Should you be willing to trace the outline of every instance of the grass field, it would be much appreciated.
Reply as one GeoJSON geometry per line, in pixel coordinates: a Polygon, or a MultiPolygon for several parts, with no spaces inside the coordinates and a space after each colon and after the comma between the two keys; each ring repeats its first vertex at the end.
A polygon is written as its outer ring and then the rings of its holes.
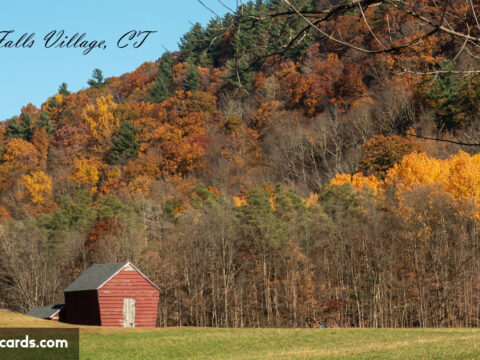
{"type": "MultiPolygon", "coordinates": [[[[408,329],[404,330],[356,329],[219,329],[197,328],[139,329],[122,329],[91,327],[80,327],[80,352],[82,360],[112,359],[116,360],[183,359],[230,359],[234,360],[259,359],[480,359],[480,330],[466,329],[408,329]]],[[[49,327],[53,326],[70,327],[69,325],[54,323],[0,310],[0,327],[49,327]]]]}

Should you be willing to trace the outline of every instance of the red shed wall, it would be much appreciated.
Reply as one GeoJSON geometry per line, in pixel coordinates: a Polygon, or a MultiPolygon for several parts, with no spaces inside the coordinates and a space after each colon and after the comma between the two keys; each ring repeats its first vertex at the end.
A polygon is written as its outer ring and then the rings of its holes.
{"type": "Polygon", "coordinates": [[[65,307],[64,307],[52,317],[51,316],[50,320],[58,322],[65,322],[65,307]]]}
{"type": "Polygon", "coordinates": [[[157,318],[158,308],[159,291],[138,272],[134,269],[130,267],[126,267],[117,274],[98,290],[100,308],[101,326],[123,326],[123,310],[124,298],[136,298],[135,315],[135,327],[155,327],[157,318]]]}

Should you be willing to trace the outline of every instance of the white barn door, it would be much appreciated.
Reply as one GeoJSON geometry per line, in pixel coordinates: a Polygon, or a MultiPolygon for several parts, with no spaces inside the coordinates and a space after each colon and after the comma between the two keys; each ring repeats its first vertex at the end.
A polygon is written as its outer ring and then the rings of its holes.
{"type": "Polygon", "coordinates": [[[132,298],[124,298],[123,311],[123,326],[126,327],[135,327],[135,309],[136,299],[132,298]]]}

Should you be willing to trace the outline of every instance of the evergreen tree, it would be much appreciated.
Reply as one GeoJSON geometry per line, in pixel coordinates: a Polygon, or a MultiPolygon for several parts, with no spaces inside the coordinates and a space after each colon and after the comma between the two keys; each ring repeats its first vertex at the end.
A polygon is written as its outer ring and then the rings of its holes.
{"type": "Polygon", "coordinates": [[[8,138],[20,138],[27,141],[30,141],[33,135],[33,132],[31,126],[31,114],[27,113],[23,115],[21,122],[17,116],[13,117],[7,121],[7,125],[6,130],[8,138]]]}
{"type": "Polygon", "coordinates": [[[193,92],[194,91],[198,90],[199,86],[199,77],[198,70],[196,66],[192,64],[188,64],[188,71],[186,77],[186,78],[183,84],[185,88],[185,90],[193,92]]]}
{"type": "Polygon", "coordinates": [[[171,55],[169,52],[165,52],[161,57],[158,69],[158,73],[154,85],[150,91],[150,96],[149,101],[153,103],[160,103],[171,96],[170,89],[173,83],[173,60],[171,55]]]}
{"type": "Polygon", "coordinates": [[[32,124],[32,118],[30,113],[27,113],[23,115],[22,121],[20,127],[20,137],[25,140],[27,141],[31,141],[33,135],[32,124]]]}
{"type": "Polygon", "coordinates": [[[55,129],[48,114],[48,111],[42,111],[44,112],[40,113],[38,120],[35,125],[35,127],[40,128],[45,128],[45,130],[49,133],[51,133],[55,131],[55,129]]]}
{"type": "Polygon", "coordinates": [[[466,79],[461,85],[458,92],[459,98],[459,106],[461,110],[461,114],[457,115],[456,122],[459,126],[467,126],[475,120],[479,119],[480,105],[480,78],[479,74],[473,74],[466,79]]]}
{"type": "Polygon", "coordinates": [[[96,70],[95,68],[92,74],[92,79],[88,80],[88,85],[93,88],[100,88],[105,86],[106,84],[106,82],[103,76],[103,74],[101,70],[97,68],[96,70]]]}
{"type": "Polygon", "coordinates": [[[212,60],[207,57],[207,52],[209,45],[208,41],[206,37],[202,26],[198,23],[196,23],[189,32],[188,32],[182,37],[180,41],[179,46],[182,56],[183,61],[202,66],[209,64],[212,60]]]}
{"type": "Polygon", "coordinates": [[[58,93],[63,96],[67,96],[71,94],[69,90],[68,89],[68,84],[64,82],[64,83],[61,84],[58,89],[58,93]]]}
{"type": "Polygon", "coordinates": [[[267,252],[279,246],[287,241],[287,235],[282,223],[275,215],[269,193],[261,188],[255,188],[250,191],[246,199],[248,206],[243,206],[238,209],[238,213],[243,231],[251,237],[251,240],[257,243],[257,246],[267,252]]]}
{"type": "Polygon", "coordinates": [[[138,133],[138,129],[134,126],[132,122],[123,120],[120,125],[116,134],[113,139],[113,143],[110,149],[110,159],[111,163],[116,163],[123,159],[129,158],[133,157],[137,155],[140,147],[140,142],[137,138],[138,133]]]}
{"type": "Polygon", "coordinates": [[[461,110],[459,106],[459,91],[460,83],[454,80],[453,73],[454,64],[449,62],[442,62],[441,67],[442,73],[439,74],[430,90],[425,93],[429,100],[433,111],[432,112],[437,128],[442,131],[451,130],[457,128],[457,116],[460,114],[461,110]]]}
{"type": "Polygon", "coordinates": [[[209,60],[209,64],[211,64],[215,67],[221,67],[221,57],[226,55],[222,46],[222,39],[224,38],[225,28],[228,28],[227,24],[231,23],[232,15],[228,14],[222,19],[212,19],[205,29],[204,34],[208,47],[206,51],[206,59],[209,60]]]}
{"type": "Polygon", "coordinates": [[[6,133],[7,131],[7,137],[12,138],[20,138],[21,130],[20,132],[20,127],[19,118],[16,116],[13,117],[7,120],[6,133]]]}

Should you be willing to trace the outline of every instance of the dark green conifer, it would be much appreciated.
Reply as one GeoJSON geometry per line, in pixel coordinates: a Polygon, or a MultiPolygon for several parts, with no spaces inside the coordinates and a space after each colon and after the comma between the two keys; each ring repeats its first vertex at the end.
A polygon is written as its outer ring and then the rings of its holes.
{"type": "Polygon", "coordinates": [[[181,39],[179,45],[182,55],[182,60],[190,63],[198,65],[203,66],[207,65],[210,61],[207,55],[207,51],[209,47],[208,39],[205,35],[203,28],[200,23],[196,23],[189,32],[186,33],[181,39]]]}
{"type": "Polygon", "coordinates": [[[31,114],[27,113],[22,116],[22,121],[16,116],[12,117],[11,119],[7,120],[7,128],[6,126],[7,137],[12,138],[20,138],[27,141],[31,141],[33,133],[31,126],[31,121],[32,119],[31,114]]]}
{"type": "Polygon", "coordinates": [[[171,96],[170,89],[173,83],[173,60],[171,55],[169,52],[165,52],[161,58],[158,68],[158,73],[153,87],[151,88],[150,93],[149,101],[153,103],[160,103],[171,96]]]}
{"type": "Polygon", "coordinates": [[[461,112],[459,105],[459,91],[460,83],[454,79],[453,72],[454,64],[449,62],[444,62],[441,66],[442,73],[439,73],[431,88],[425,92],[426,96],[430,99],[430,104],[432,108],[432,112],[437,128],[442,131],[451,130],[457,126],[456,119],[461,112]]]}
{"type": "Polygon", "coordinates": [[[35,127],[40,128],[45,128],[45,130],[49,133],[51,133],[55,131],[55,129],[50,118],[48,114],[48,111],[42,111],[44,112],[40,113],[39,117],[35,125],[35,127]]]}
{"type": "Polygon", "coordinates": [[[110,163],[117,163],[123,159],[127,159],[133,157],[137,155],[140,147],[140,142],[137,138],[138,130],[131,121],[123,120],[120,125],[116,134],[113,139],[113,143],[110,150],[110,163]]]}
{"type": "Polygon", "coordinates": [[[198,90],[199,86],[199,77],[198,70],[196,66],[192,64],[188,64],[188,71],[186,75],[186,78],[183,84],[186,91],[190,91],[192,92],[198,90]]]}
{"type": "Polygon", "coordinates": [[[68,84],[64,82],[64,83],[61,84],[58,89],[58,93],[63,96],[67,96],[71,94],[71,93],[68,89],[68,84]]]}
{"type": "Polygon", "coordinates": [[[12,138],[20,138],[21,131],[20,130],[20,124],[18,116],[13,116],[13,117],[7,120],[7,124],[6,129],[7,137],[12,138]]]}
{"type": "Polygon", "coordinates": [[[101,70],[97,68],[95,70],[94,68],[92,75],[92,79],[88,80],[88,85],[93,88],[100,88],[105,86],[106,84],[106,82],[103,76],[103,74],[101,70]]]}
{"type": "Polygon", "coordinates": [[[24,113],[20,126],[20,136],[23,140],[30,141],[31,141],[33,135],[32,124],[32,118],[30,113],[26,113],[25,115],[24,113]]]}

